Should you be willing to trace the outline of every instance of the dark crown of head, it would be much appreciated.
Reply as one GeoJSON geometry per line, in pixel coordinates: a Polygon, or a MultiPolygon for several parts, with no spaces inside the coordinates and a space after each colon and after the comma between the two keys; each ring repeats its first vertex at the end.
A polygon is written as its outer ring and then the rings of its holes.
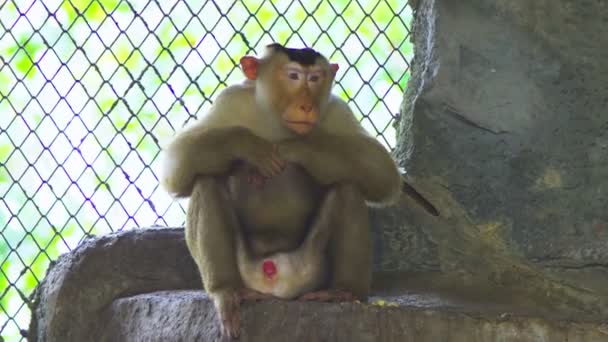
{"type": "Polygon", "coordinates": [[[288,48],[278,43],[274,43],[266,46],[268,48],[280,52],[285,53],[291,61],[293,61],[303,65],[311,65],[315,64],[317,57],[322,56],[317,51],[311,48],[296,49],[292,48],[288,48]]]}

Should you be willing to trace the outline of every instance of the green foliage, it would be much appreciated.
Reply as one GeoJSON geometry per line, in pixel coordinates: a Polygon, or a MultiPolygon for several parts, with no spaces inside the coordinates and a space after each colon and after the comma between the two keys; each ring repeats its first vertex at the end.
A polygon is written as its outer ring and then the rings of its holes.
{"type": "MultiPolygon", "coordinates": [[[[8,92],[12,85],[11,84],[10,79],[4,70],[0,70],[0,97],[5,96],[6,96],[8,92]]],[[[3,110],[2,106],[0,106],[0,110],[3,110]]],[[[0,104],[2,104],[1,101],[0,104]]]]}
{"type": "MultiPolygon", "coordinates": [[[[215,5],[203,10],[199,16],[203,26],[189,25],[179,29],[167,18],[162,19],[150,46],[130,42],[124,37],[95,53],[94,44],[83,45],[90,27],[95,31],[113,19],[121,23],[120,30],[128,27],[124,21],[130,21],[132,8],[155,7],[170,8],[165,1],[83,0],[62,1],[57,17],[61,26],[48,25],[35,32],[12,32],[17,39],[11,43],[2,32],[2,58],[11,61],[9,67],[0,68],[0,116],[9,113],[10,118],[0,117],[0,126],[10,122],[14,117],[27,114],[27,122],[42,127],[32,133],[44,138],[45,148],[56,134],[53,129],[60,131],[57,141],[65,139],[78,148],[86,163],[83,172],[76,162],[62,165],[69,176],[67,183],[77,185],[79,191],[65,193],[60,181],[45,178],[56,166],[50,157],[33,158],[40,153],[18,139],[13,142],[0,136],[0,195],[24,217],[43,215],[48,221],[42,220],[37,227],[26,227],[31,235],[8,225],[9,213],[0,201],[0,228],[4,238],[0,238],[0,290],[10,286],[7,275],[14,279],[22,275],[17,285],[24,294],[30,294],[43,275],[50,261],[73,246],[83,235],[83,230],[101,234],[109,231],[115,217],[100,219],[91,204],[106,208],[99,211],[102,216],[114,200],[126,191],[123,183],[136,180],[142,160],[149,166],[158,157],[160,146],[178,128],[200,109],[233,79],[242,76],[236,65],[241,55],[262,52],[261,47],[270,41],[301,46],[301,41],[331,56],[341,66],[336,93],[343,98],[379,112],[384,109],[377,98],[360,94],[364,81],[382,96],[389,87],[398,93],[405,88],[410,75],[397,55],[412,59],[412,45],[403,39],[407,33],[403,25],[411,20],[411,10],[405,9],[397,19],[392,11],[403,7],[403,0],[338,0],[328,1],[304,0],[287,5],[285,1],[235,0],[231,12],[223,13],[214,32],[204,32],[211,27],[210,11],[215,5]],[[78,112],[47,113],[48,102],[42,112],[35,106],[25,108],[26,113],[18,113],[30,99],[22,92],[7,93],[25,75],[25,88],[39,87],[46,82],[40,71],[44,61],[38,61],[47,48],[40,36],[51,44],[60,39],[53,48],[61,65],[67,65],[78,47],[92,62],[91,69],[99,70],[102,79],[96,84],[90,74],[79,81],[99,106],[92,104],[78,112]],[[57,192],[44,199],[38,198],[38,187],[23,181],[20,185],[25,190],[4,191],[12,185],[8,172],[19,178],[26,169],[8,170],[8,157],[12,168],[21,163],[13,157],[14,143],[26,157],[57,192]],[[25,237],[17,251],[29,268],[24,269],[14,252],[7,258],[11,249],[5,239],[14,246],[25,237]],[[204,62],[186,64],[185,57],[194,54],[203,54],[204,62]],[[85,127],[65,128],[76,113],[75,123],[82,122],[85,127]],[[115,169],[117,163],[132,176],[129,181],[115,169]],[[57,122],[57,128],[43,124],[48,116],[57,122]],[[110,142],[115,134],[122,134],[122,144],[110,142]],[[186,72],[189,77],[171,77],[177,70],[186,72]],[[58,199],[60,203],[49,213],[50,203],[58,199]],[[125,162],[127,155],[136,157],[131,165],[125,162]],[[96,138],[85,139],[88,129],[96,138]],[[31,206],[23,206],[28,200],[36,203],[31,206]],[[37,213],[36,205],[47,208],[37,213]],[[294,34],[293,29],[299,29],[299,36],[294,34]],[[142,98],[156,93],[152,99],[142,98]],[[249,18],[247,11],[256,14],[249,18]],[[239,32],[232,32],[233,25],[239,32]]],[[[0,305],[12,316],[19,298],[14,290],[0,298],[0,305]]],[[[53,87],[68,88],[60,82],[73,82],[67,74],[53,79],[53,87]]],[[[20,16],[13,2],[8,1],[0,12],[20,16]]],[[[150,188],[158,187],[153,176],[141,182],[150,188]]],[[[18,336],[18,331],[2,332],[3,336],[18,336]]],[[[190,7],[197,8],[199,1],[187,1],[190,7]]],[[[355,110],[358,119],[373,113],[361,113],[355,110]]],[[[66,150],[54,149],[49,154],[62,154],[66,150]]],[[[172,12],[173,20],[184,13],[172,12]]],[[[46,94],[37,99],[44,104],[46,94]]],[[[68,93],[67,100],[76,101],[68,93]]],[[[148,224],[144,217],[139,223],[148,224]]],[[[4,319],[0,309],[0,322],[4,319]]],[[[122,203],[127,207],[134,203],[122,203]]]]}
{"type": "Polygon", "coordinates": [[[9,47],[3,51],[3,55],[6,55],[9,59],[13,58],[12,62],[18,71],[30,78],[34,76],[36,68],[34,68],[34,59],[38,51],[44,47],[44,45],[33,40],[30,34],[21,34],[18,39],[17,43],[9,47]]]}
{"type": "Polygon", "coordinates": [[[83,16],[86,21],[91,22],[100,22],[110,13],[114,11],[125,12],[129,11],[128,5],[123,2],[117,7],[120,0],[72,0],[68,1],[64,1],[61,6],[61,9],[67,14],[70,24],[74,22],[78,16],[83,16]]]}
{"type": "Polygon", "coordinates": [[[188,48],[186,49],[190,49],[192,48],[196,45],[197,41],[197,37],[195,36],[191,33],[181,33],[176,36],[172,41],[172,42],[169,46],[169,50],[188,48]]]}
{"type": "MultiPolygon", "coordinates": [[[[8,259],[1,264],[0,283],[0,289],[8,289],[9,284],[8,279],[3,275],[8,275],[11,267],[11,261],[12,260],[8,259]]],[[[9,249],[7,243],[1,240],[0,245],[0,257],[4,260],[8,254],[9,249]]],[[[9,303],[13,296],[6,296],[6,295],[0,298],[0,306],[5,309],[9,307],[9,303]]],[[[4,319],[2,310],[0,308],[0,320],[4,319]]]]}
{"type": "MultiPolygon", "coordinates": [[[[10,180],[10,178],[6,168],[4,165],[7,161],[8,157],[13,150],[13,146],[8,143],[0,143],[0,183],[8,183],[10,180]]],[[[0,210],[0,225],[4,227],[4,222],[1,217],[2,213],[0,210]]]]}
{"type": "Polygon", "coordinates": [[[399,85],[400,85],[402,89],[405,89],[410,77],[410,72],[408,72],[403,74],[399,81],[399,85]]]}
{"type": "Polygon", "coordinates": [[[0,163],[3,164],[7,162],[8,157],[13,150],[13,146],[11,144],[7,143],[4,143],[0,144],[0,163]]]}
{"type": "Polygon", "coordinates": [[[7,183],[10,181],[10,177],[9,177],[8,173],[5,168],[0,168],[0,183],[7,183]]]}

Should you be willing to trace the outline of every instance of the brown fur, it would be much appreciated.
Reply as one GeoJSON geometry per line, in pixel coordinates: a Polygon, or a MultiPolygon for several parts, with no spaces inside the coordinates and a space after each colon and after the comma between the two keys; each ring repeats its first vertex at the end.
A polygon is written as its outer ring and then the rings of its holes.
{"type": "MultiPolygon", "coordinates": [[[[387,203],[396,197],[400,189],[400,179],[394,162],[385,149],[361,127],[345,102],[329,93],[333,75],[328,61],[322,57],[316,64],[328,75],[317,91],[308,93],[313,99],[318,116],[310,133],[296,132],[282,121],[293,114],[285,113],[290,104],[285,100],[297,101],[303,97],[287,90],[276,72],[287,62],[286,56],[270,51],[261,61],[255,75],[257,79],[224,89],[206,116],[194,125],[180,133],[166,149],[162,184],[173,195],[191,197],[187,216],[186,237],[188,247],[199,268],[205,289],[215,301],[225,334],[238,336],[239,304],[246,292],[239,270],[256,269],[264,258],[288,260],[280,264],[279,275],[296,274],[315,265],[310,276],[281,278],[280,286],[286,286],[288,290],[278,293],[289,298],[323,288],[348,294],[363,299],[368,296],[371,278],[371,245],[366,203],[387,203]],[[252,176],[264,180],[262,184],[249,183],[252,176]]],[[[339,298],[329,291],[313,298],[339,298]]],[[[267,283],[259,283],[254,290],[265,291],[267,283]]],[[[259,275],[244,274],[249,283],[259,275]]]]}

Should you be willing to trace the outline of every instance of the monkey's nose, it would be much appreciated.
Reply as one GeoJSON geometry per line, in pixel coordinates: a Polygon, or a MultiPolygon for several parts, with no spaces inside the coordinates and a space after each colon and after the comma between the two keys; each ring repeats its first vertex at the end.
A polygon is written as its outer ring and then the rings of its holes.
{"type": "Polygon", "coordinates": [[[312,111],[313,108],[312,105],[308,104],[304,105],[301,105],[300,108],[302,111],[307,112],[307,113],[312,111]]]}

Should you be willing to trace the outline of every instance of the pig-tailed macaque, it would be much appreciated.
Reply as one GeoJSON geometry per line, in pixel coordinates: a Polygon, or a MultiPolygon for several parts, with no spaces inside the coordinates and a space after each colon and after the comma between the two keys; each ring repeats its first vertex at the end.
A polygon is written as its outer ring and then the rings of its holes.
{"type": "Polygon", "coordinates": [[[187,245],[199,269],[204,287],[216,306],[223,333],[231,337],[239,336],[239,308],[241,300],[268,296],[330,301],[365,300],[370,292],[372,255],[367,204],[387,204],[400,193],[400,179],[395,163],[384,147],[364,130],[344,101],[330,93],[338,67],[313,49],[293,49],[274,44],[268,46],[263,57],[244,56],[240,63],[247,80],[240,84],[227,87],[219,95],[207,114],[192,126],[179,133],[165,150],[162,183],[166,190],[177,197],[190,197],[186,226],[187,245]]]}

